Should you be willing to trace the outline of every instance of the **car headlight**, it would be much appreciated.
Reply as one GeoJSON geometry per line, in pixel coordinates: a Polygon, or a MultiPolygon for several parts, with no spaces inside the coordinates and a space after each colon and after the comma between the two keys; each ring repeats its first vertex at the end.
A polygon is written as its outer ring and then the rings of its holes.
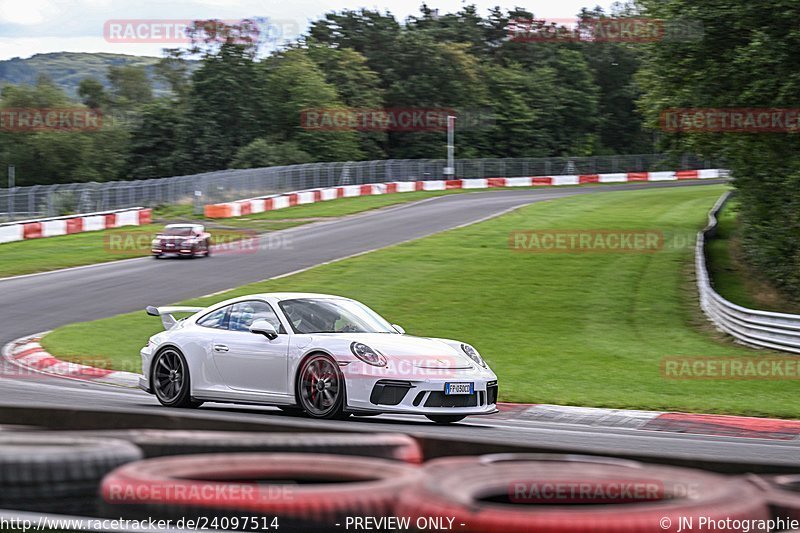
{"type": "Polygon", "coordinates": [[[377,351],[362,343],[356,342],[352,342],[350,348],[353,354],[359,359],[364,362],[374,366],[386,366],[387,362],[385,357],[377,351]]]}
{"type": "Polygon", "coordinates": [[[468,356],[476,363],[485,368],[488,368],[485,362],[476,350],[471,346],[467,344],[461,344],[461,348],[464,353],[468,356]]]}

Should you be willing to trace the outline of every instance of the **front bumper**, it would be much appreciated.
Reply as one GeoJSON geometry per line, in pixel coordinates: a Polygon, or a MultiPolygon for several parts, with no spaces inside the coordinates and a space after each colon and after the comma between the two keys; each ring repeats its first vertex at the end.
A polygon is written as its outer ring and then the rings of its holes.
{"type": "Polygon", "coordinates": [[[437,376],[407,375],[403,376],[383,374],[380,369],[356,361],[340,368],[346,380],[347,394],[347,410],[353,412],[372,412],[433,415],[482,415],[496,413],[497,385],[497,378],[490,370],[479,368],[446,370],[445,375],[437,376]],[[474,393],[470,395],[445,395],[445,383],[474,383],[474,393]]]}
{"type": "Polygon", "coordinates": [[[190,248],[162,248],[152,247],[151,251],[153,255],[172,255],[185,256],[192,255],[196,252],[190,248]]]}

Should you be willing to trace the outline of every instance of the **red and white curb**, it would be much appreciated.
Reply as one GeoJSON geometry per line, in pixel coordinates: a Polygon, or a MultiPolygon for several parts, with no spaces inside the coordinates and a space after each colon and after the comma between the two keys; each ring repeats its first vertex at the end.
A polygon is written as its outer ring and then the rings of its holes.
{"type": "Polygon", "coordinates": [[[103,230],[127,226],[137,226],[151,224],[152,210],[140,207],[126,209],[60,217],[27,220],[16,222],[0,224],[0,244],[9,242],[103,230]]]}
{"type": "Polygon", "coordinates": [[[728,171],[717,169],[703,169],[655,172],[638,172],[574,175],[563,175],[507,178],[501,177],[445,180],[408,181],[355,185],[314,189],[260,197],[224,203],[206,205],[204,209],[205,216],[209,218],[226,218],[243,216],[295,206],[343,198],[420,191],[546,186],[565,186],[598,183],[619,183],[710,179],[728,176],[728,171]]]}
{"type": "Polygon", "coordinates": [[[39,343],[44,333],[16,340],[8,344],[3,348],[2,353],[4,359],[17,367],[20,371],[14,376],[34,376],[38,374],[43,374],[80,381],[85,381],[130,388],[137,388],[140,375],[135,373],[111,370],[59,360],[46,351],[39,343]]]}
{"type": "Polygon", "coordinates": [[[704,435],[793,441],[800,440],[800,420],[790,420],[720,415],[696,414],[690,413],[594,408],[537,404],[506,404],[498,404],[499,413],[495,416],[506,420],[547,422],[607,428],[621,428],[637,430],[704,435]]]}

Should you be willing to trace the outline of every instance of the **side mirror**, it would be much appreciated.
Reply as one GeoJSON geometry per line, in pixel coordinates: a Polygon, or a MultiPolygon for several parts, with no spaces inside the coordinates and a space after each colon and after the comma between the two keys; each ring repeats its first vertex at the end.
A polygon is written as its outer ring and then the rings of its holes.
{"type": "Polygon", "coordinates": [[[392,326],[397,332],[401,334],[405,334],[407,332],[402,327],[396,324],[392,324],[392,326]]]}
{"type": "Polygon", "coordinates": [[[278,334],[274,326],[268,321],[264,319],[257,319],[250,325],[249,330],[252,333],[257,334],[261,334],[265,336],[270,340],[277,338],[278,334]]]}

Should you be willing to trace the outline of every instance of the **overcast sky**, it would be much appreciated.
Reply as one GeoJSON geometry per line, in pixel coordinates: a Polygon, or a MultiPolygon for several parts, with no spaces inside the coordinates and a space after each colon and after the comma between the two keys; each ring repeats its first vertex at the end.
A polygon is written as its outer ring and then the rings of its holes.
{"type": "MultiPolygon", "coordinates": [[[[161,56],[161,48],[181,46],[173,43],[154,42],[141,36],[148,32],[165,31],[184,20],[208,19],[237,20],[255,17],[268,19],[261,24],[273,43],[305,30],[309,22],[328,12],[363,7],[390,11],[401,21],[410,15],[419,13],[420,0],[135,0],[0,0],[0,60],[15,57],[29,57],[34,54],[60,51],[81,52],[107,52],[137,55],[161,56]],[[165,26],[149,22],[145,29],[137,26],[139,34],[123,40],[125,30],[129,32],[142,20],[155,21],[173,21],[165,26]]],[[[429,7],[438,8],[441,13],[456,11],[465,5],[476,4],[483,16],[491,6],[499,5],[503,8],[522,7],[534,13],[537,17],[567,19],[575,16],[582,7],[600,6],[607,10],[612,2],[584,0],[469,0],[429,0],[429,7]]]]}

